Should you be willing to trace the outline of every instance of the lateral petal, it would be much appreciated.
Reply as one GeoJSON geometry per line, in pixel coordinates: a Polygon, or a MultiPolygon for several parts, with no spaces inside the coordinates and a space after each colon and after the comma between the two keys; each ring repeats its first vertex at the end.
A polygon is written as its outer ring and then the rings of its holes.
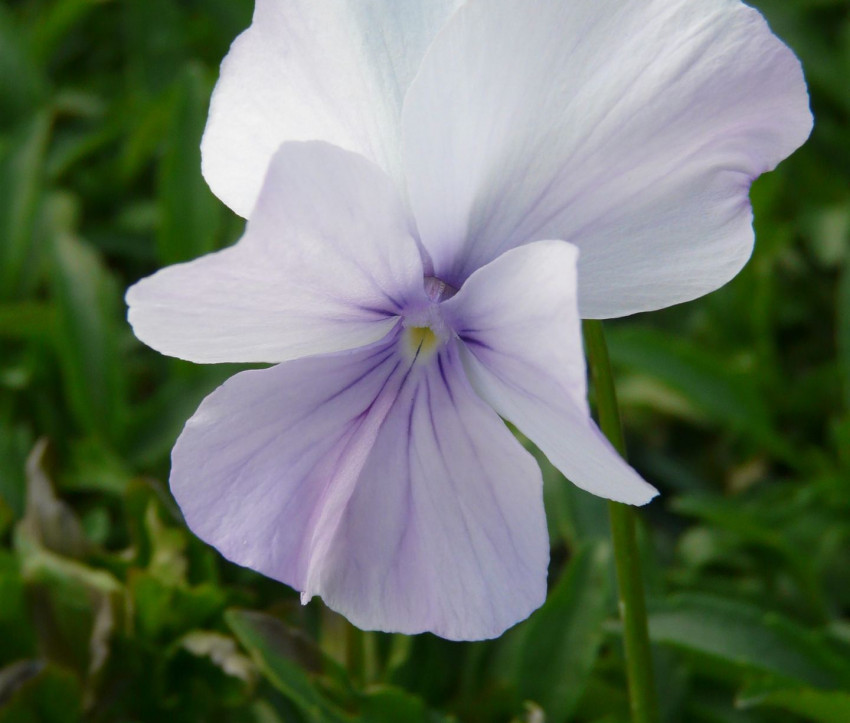
{"type": "Polygon", "coordinates": [[[322,142],[284,144],[271,163],[259,201],[243,237],[235,246],[184,264],[168,267],[132,286],[127,294],[130,322],[139,339],[162,353],[201,363],[228,362],[277,362],[308,355],[333,352],[373,343],[386,335],[402,308],[424,301],[423,269],[416,243],[409,231],[407,215],[390,179],[370,161],[322,142]]]}
{"type": "Polygon", "coordinates": [[[561,241],[540,241],[510,251],[472,274],[456,296],[443,303],[447,319],[460,337],[462,360],[474,388],[498,413],[521,429],[574,484],[598,496],[631,504],[644,504],[657,494],[617,453],[591,419],[586,399],[586,374],[576,296],[576,247],[561,241]]]}
{"type": "Polygon", "coordinates": [[[655,309],[698,297],[729,281],[749,258],[753,241],[748,189],[757,176],[772,169],[806,140],[813,125],[801,66],[791,51],[773,35],[759,12],[735,0],[574,0],[469,0],[437,36],[408,92],[403,112],[404,152],[410,200],[424,244],[433,259],[435,275],[458,288],[471,273],[510,248],[543,238],[561,238],[579,246],[579,303],[582,317],[604,318],[655,309]]]}
{"type": "Polygon", "coordinates": [[[237,213],[247,218],[255,204],[269,160],[283,141],[294,140],[324,140],[366,156],[400,179],[399,129],[402,100],[431,40],[462,0],[357,0],[257,0],[253,23],[234,43],[222,65],[221,75],[212,99],[209,119],[202,143],[203,173],[214,193],[237,213]]]}

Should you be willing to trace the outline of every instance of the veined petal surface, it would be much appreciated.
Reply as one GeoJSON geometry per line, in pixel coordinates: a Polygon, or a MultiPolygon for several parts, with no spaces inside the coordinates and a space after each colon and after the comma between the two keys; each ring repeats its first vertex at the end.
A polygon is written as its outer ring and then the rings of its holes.
{"type": "Polygon", "coordinates": [[[321,559],[321,546],[333,532],[395,397],[402,378],[401,361],[395,351],[396,331],[391,338],[366,349],[294,360],[267,369],[238,373],[209,395],[186,425],[173,450],[170,486],[190,528],[202,539],[215,547],[227,558],[304,591],[310,566],[321,559]]]}
{"type": "Polygon", "coordinates": [[[269,160],[282,142],[290,140],[324,140],[367,156],[400,180],[400,114],[405,93],[430,42],[463,0],[257,0],[252,26],[235,41],[222,66],[220,79],[213,95],[209,119],[202,144],[203,173],[214,193],[238,214],[248,217],[256,200],[269,160]]]}
{"type": "Polygon", "coordinates": [[[773,35],[759,12],[735,0],[468,0],[435,39],[406,98],[402,122],[409,197],[422,239],[433,260],[435,274],[457,288],[468,275],[510,248],[543,238],[561,238],[579,246],[579,300],[582,317],[610,317],[659,308],[700,296],[732,279],[750,255],[753,239],[748,192],[753,179],[772,168],[807,139],[812,122],[803,75],[795,55],[773,35]]]}
{"type": "Polygon", "coordinates": [[[431,631],[448,638],[476,639],[496,636],[538,607],[545,600],[548,548],[540,469],[496,415],[470,388],[453,344],[422,365],[398,353],[398,329],[388,339],[367,349],[291,361],[265,370],[239,373],[207,398],[182,432],[172,454],[171,488],[192,531],[232,560],[302,590],[305,598],[318,595],[360,627],[409,633],[431,631]]]}
{"type": "Polygon", "coordinates": [[[376,166],[359,155],[319,142],[284,144],[272,160],[261,195],[244,236],[235,246],[190,262],[169,267],[136,284],[128,291],[129,319],[138,338],[160,352],[196,362],[273,362],[367,345],[385,336],[403,308],[425,300],[420,254],[408,228],[408,218],[391,180],[376,166]]]}
{"type": "Polygon", "coordinates": [[[514,249],[473,273],[455,297],[442,304],[460,339],[462,360],[474,388],[495,410],[525,433],[574,484],[599,496],[630,504],[644,504],[657,494],[617,453],[591,419],[586,399],[586,373],[576,296],[576,247],[562,241],[541,241],[514,249]]]}
{"type": "Polygon", "coordinates": [[[396,631],[411,634],[430,630],[444,638],[469,640],[495,637],[536,609],[545,599],[549,546],[542,500],[542,481],[539,467],[493,411],[471,390],[453,344],[448,344],[436,359],[414,367],[376,440],[374,448],[361,473],[323,566],[310,581],[309,593],[320,594],[327,604],[361,628],[396,631]]]}

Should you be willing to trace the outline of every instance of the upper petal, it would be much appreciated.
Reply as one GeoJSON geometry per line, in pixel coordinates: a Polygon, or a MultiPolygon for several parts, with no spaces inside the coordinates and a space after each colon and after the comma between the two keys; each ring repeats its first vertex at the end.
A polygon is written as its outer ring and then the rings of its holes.
{"type": "Polygon", "coordinates": [[[583,317],[617,316],[661,307],[700,296],[728,281],[748,259],[753,239],[748,192],[752,179],[771,169],[806,140],[812,122],[802,70],[794,54],[773,35],[759,13],[735,0],[576,0],[470,0],[435,39],[407,96],[403,113],[404,149],[410,199],[423,242],[433,259],[435,275],[455,285],[507,249],[541,238],[561,238],[579,246],[579,305],[583,317]]]}
{"type": "Polygon", "coordinates": [[[586,375],[576,297],[576,248],[561,241],[540,241],[510,251],[472,274],[456,296],[443,303],[447,319],[462,341],[462,360],[474,388],[497,412],[520,428],[574,484],[601,497],[631,504],[644,504],[658,493],[621,458],[591,420],[586,399],[586,375]]]}
{"type": "Polygon", "coordinates": [[[324,140],[365,155],[398,176],[401,102],[430,41],[463,0],[357,0],[257,0],[253,24],[235,41],[221,68],[221,76],[213,96],[209,120],[202,144],[204,175],[214,192],[238,214],[248,217],[257,198],[269,160],[282,142],[289,140],[324,140]]]}
{"type": "Polygon", "coordinates": [[[414,368],[380,431],[321,567],[317,567],[309,589],[360,627],[412,634],[428,630],[448,639],[478,639],[494,637],[529,614],[545,600],[549,546],[542,500],[542,482],[539,468],[498,417],[470,388],[452,343],[435,358],[414,368]]]}
{"type": "Polygon", "coordinates": [[[128,292],[129,318],[137,337],[160,352],[197,362],[273,362],[361,346],[381,339],[396,322],[395,315],[410,304],[424,299],[422,262],[414,239],[410,235],[406,213],[390,179],[367,159],[321,142],[284,144],[271,163],[261,195],[243,238],[233,247],[184,264],[169,267],[136,284],[128,292]]]}

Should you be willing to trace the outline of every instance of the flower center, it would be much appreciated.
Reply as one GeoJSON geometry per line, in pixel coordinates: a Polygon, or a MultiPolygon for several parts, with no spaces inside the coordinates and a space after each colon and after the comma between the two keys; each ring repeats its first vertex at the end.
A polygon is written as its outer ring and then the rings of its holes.
{"type": "Polygon", "coordinates": [[[409,326],[404,330],[403,337],[403,342],[408,353],[418,361],[423,361],[431,357],[440,344],[440,339],[434,331],[428,326],[409,326]]]}

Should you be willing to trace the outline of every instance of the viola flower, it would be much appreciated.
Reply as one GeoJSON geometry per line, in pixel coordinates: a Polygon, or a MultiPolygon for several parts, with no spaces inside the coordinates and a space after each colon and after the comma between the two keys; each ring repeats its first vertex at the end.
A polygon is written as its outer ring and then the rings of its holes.
{"type": "Polygon", "coordinates": [[[362,0],[258,0],[253,24],[235,43],[223,65],[203,143],[203,171],[215,194],[249,220],[244,238],[231,249],[161,271],[129,290],[130,318],[138,337],[161,352],[198,362],[272,362],[277,366],[236,375],[205,400],[173,448],[171,486],[192,530],[231,559],[321,598],[360,627],[411,633],[428,630],[452,639],[492,638],[543,602],[548,552],[539,469],[499,418],[517,425],[572,482],[596,494],[632,504],[646,503],[656,492],[619,458],[594,425],[588,412],[579,318],[625,315],[695,298],[727,282],[744,264],[753,244],[750,183],[803,143],[812,126],[800,64],[755,11],[735,0],[362,0]]]}
{"type": "Polygon", "coordinates": [[[499,418],[500,414],[520,427],[574,483],[596,494],[633,504],[646,503],[656,492],[619,457],[590,419],[576,295],[576,247],[562,241],[540,241],[510,251],[472,273],[458,289],[429,274],[406,209],[390,178],[366,158],[321,142],[288,142],[275,155],[243,238],[234,247],[160,271],[128,290],[129,318],[138,337],[163,353],[196,362],[278,362],[274,367],[237,374],[205,399],[180,436],[172,453],[171,487],[190,528],[229,559],[293,586],[307,599],[316,594],[360,627],[409,633],[429,631],[453,640],[494,637],[541,605],[545,597],[549,550],[539,467],[499,418]]]}

